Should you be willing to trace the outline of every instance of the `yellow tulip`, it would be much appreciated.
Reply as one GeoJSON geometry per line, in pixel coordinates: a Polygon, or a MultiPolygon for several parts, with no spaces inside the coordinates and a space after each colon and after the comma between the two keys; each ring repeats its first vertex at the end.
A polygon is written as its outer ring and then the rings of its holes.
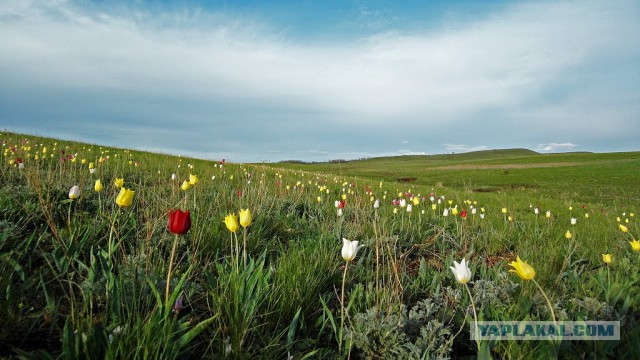
{"type": "Polygon", "coordinates": [[[185,191],[189,190],[191,187],[191,183],[190,185],[189,181],[185,180],[185,182],[184,180],[181,186],[181,189],[185,191]]]}
{"type": "Polygon", "coordinates": [[[516,261],[512,261],[509,265],[514,268],[508,271],[517,274],[521,279],[526,280],[532,280],[535,276],[536,272],[530,265],[523,261],[517,256],[516,261]]]}
{"type": "Polygon", "coordinates": [[[639,241],[635,239],[634,240],[629,242],[629,243],[634,251],[640,251],[640,241],[639,241]]]}
{"type": "Polygon", "coordinates": [[[197,176],[192,174],[190,174],[189,177],[189,184],[193,186],[193,185],[197,184],[199,180],[197,176]]]}
{"type": "Polygon", "coordinates": [[[626,233],[628,232],[628,228],[625,225],[619,224],[619,228],[622,232],[626,233]]]}
{"type": "Polygon", "coordinates": [[[456,215],[458,214],[458,210],[457,207],[453,207],[455,208],[451,209],[451,214],[455,216],[456,215]]]}
{"type": "Polygon", "coordinates": [[[501,211],[504,215],[505,214],[507,213],[507,208],[502,208],[501,211]]]}
{"type": "Polygon", "coordinates": [[[606,264],[608,265],[609,264],[612,262],[612,255],[610,254],[602,254],[602,261],[606,264]]]}
{"type": "Polygon", "coordinates": [[[128,207],[132,204],[133,198],[135,194],[135,191],[121,187],[120,193],[118,195],[116,199],[116,204],[120,207],[128,207]]]}
{"type": "Polygon", "coordinates": [[[414,197],[412,201],[414,206],[418,206],[420,202],[420,198],[418,197],[414,197]]]}
{"type": "Polygon", "coordinates": [[[116,178],[114,182],[115,187],[118,188],[122,188],[124,185],[124,178],[116,178]]]}
{"type": "Polygon", "coordinates": [[[230,214],[225,217],[224,222],[228,230],[234,233],[237,231],[239,226],[237,216],[234,214],[230,214]]]}
{"type": "Polygon", "coordinates": [[[240,217],[240,225],[245,228],[251,225],[252,221],[252,217],[250,212],[249,209],[245,209],[247,210],[242,210],[241,209],[239,219],[240,217]]]}
{"type": "Polygon", "coordinates": [[[565,238],[567,239],[571,239],[572,237],[572,235],[570,231],[568,229],[567,232],[565,234],[565,238]]]}
{"type": "Polygon", "coordinates": [[[93,169],[95,167],[93,162],[90,162],[89,165],[89,169],[93,169]]]}
{"type": "Polygon", "coordinates": [[[103,190],[103,186],[100,179],[97,179],[95,182],[94,188],[95,192],[101,192],[103,190]]]}

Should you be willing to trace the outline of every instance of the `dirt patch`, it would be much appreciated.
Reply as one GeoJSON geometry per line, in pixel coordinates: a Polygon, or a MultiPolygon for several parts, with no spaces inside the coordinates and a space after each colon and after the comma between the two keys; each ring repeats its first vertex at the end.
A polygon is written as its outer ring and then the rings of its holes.
{"type": "Polygon", "coordinates": [[[517,169],[540,168],[553,168],[557,167],[578,166],[583,165],[586,163],[574,162],[559,162],[555,163],[543,163],[521,164],[466,164],[443,166],[437,167],[427,168],[427,170],[474,170],[497,169],[517,169]]]}
{"type": "Polygon", "coordinates": [[[417,180],[417,178],[398,178],[397,181],[400,182],[413,182],[417,180]]]}

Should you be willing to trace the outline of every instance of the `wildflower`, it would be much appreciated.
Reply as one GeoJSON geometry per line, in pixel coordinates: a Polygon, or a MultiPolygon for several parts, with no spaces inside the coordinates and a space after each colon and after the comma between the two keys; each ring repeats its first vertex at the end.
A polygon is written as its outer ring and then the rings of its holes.
{"type": "Polygon", "coordinates": [[[629,243],[634,251],[640,251],[640,241],[633,239],[634,240],[629,242],[629,243]]]}
{"type": "Polygon", "coordinates": [[[504,215],[505,214],[507,213],[507,208],[502,208],[501,211],[504,215]]]}
{"type": "Polygon", "coordinates": [[[546,211],[545,216],[546,218],[550,218],[551,216],[551,211],[546,211]]]}
{"type": "Polygon", "coordinates": [[[252,221],[252,217],[250,212],[249,209],[245,209],[240,211],[240,225],[245,228],[251,225],[252,221]]]}
{"type": "Polygon", "coordinates": [[[412,201],[414,206],[415,206],[419,205],[420,201],[420,198],[418,197],[414,197],[412,201]]]}
{"type": "Polygon", "coordinates": [[[469,282],[471,278],[471,271],[469,267],[467,266],[465,257],[460,263],[454,261],[454,266],[450,267],[455,276],[457,281],[463,284],[465,284],[469,282]]]}
{"type": "Polygon", "coordinates": [[[184,309],[183,300],[184,295],[182,293],[176,300],[173,307],[172,312],[176,314],[177,314],[182,310],[184,309]]]}
{"type": "Polygon", "coordinates": [[[95,181],[94,190],[96,192],[101,192],[103,190],[103,186],[100,179],[98,179],[95,181]]]}
{"type": "Polygon", "coordinates": [[[198,183],[199,181],[198,177],[196,175],[190,174],[189,177],[189,184],[193,186],[194,185],[198,183]]]}
{"type": "Polygon", "coordinates": [[[516,261],[512,261],[509,265],[514,268],[508,271],[517,274],[521,279],[526,280],[532,280],[535,276],[535,271],[530,265],[523,261],[517,256],[516,261]]]}
{"type": "Polygon", "coordinates": [[[406,208],[407,213],[408,212],[411,212],[412,210],[412,204],[408,204],[406,208]]]}
{"type": "Polygon", "coordinates": [[[445,217],[449,215],[449,211],[448,209],[444,209],[443,213],[443,217],[444,215],[445,217]]]}
{"type": "Polygon", "coordinates": [[[171,180],[176,180],[177,176],[174,172],[171,176],[171,180]]]}
{"type": "Polygon", "coordinates": [[[170,210],[169,215],[168,230],[174,234],[186,234],[189,230],[191,226],[191,222],[190,213],[188,210],[183,212],[179,209],[175,210],[170,210]]]}
{"type": "Polygon", "coordinates": [[[230,214],[225,217],[224,222],[228,230],[234,233],[238,230],[239,225],[237,216],[234,214],[230,214]]]}
{"type": "Polygon", "coordinates": [[[379,199],[376,199],[373,205],[374,209],[378,209],[380,207],[380,203],[379,199]]]}
{"type": "Polygon", "coordinates": [[[338,208],[337,211],[337,216],[340,217],[343,215],[343,210],[342,208],[338,208]]]}
{"type": "Polygon", "coordinates": [[[456,215],[458,214],[458,210],[457,207],[455,207],[451,210],[451,214],[455,216],[456,215]]]}
{"type": "Polygon", "coordinates": [[[565,233],[565,237],[566,239],[570,239],[572,238],[572,234],[568,229],[567,232],[565,233]]]}
{"type": "Polygon", "coordinates": [[[351,241],[345,238],[343,238],[343,245],[341,253],[344,260],[348,262],[350,262],[354,260],[356,256],[358,251],[363,245],[358,245],[359,241],[351,241]]]}
{"type": "Polygon", "coordinates": [[[602,254],[602,261],[607,265],[611,263],[613,259],[611,254],[602,254]]]}
{"type": "Polygon", "coordinates": [[[619,228],[622,232],[626,233],[628,232],[628,228],[625,225],[619,224],[619,228]]]}
{"type": "Polygon", "coordinates": [[[181,188],[184,192],[185,191],[189,190],[191,187],[191,183],[190,185],[189,181],[186,180],[182,182],[181,188]]]}
{"type": "Polygon", "coordinates": [[[73,200],[78,198],[80,194],[80,188],[76,185],[75,185],[70,189],[69,194],[69,198],[73,200]]]}
{"type": "Polygon", "coordinates": [[[114,182],[115,187],[118,188],[122,188],[124,185],[124,178],[116,178],[114,182]]]}
{"type": "Polygon", "coordinates": [[[575,218],[571,218],[571,225],[576,225],[577,221],[577,219],[575,218]]]}
{"type": "Polygon", "coordinates": [[[135,191],[122,187],[116,199],[116,204],[120,207],[128,207],[132,204],[133,198],[135,194],[135,191]]]}

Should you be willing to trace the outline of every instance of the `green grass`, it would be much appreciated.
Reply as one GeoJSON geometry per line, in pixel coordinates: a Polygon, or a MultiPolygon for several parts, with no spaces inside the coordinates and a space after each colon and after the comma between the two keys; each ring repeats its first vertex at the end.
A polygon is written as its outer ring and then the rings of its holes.
{"type": "Polygon", "coordinates": [[[4,132],[0,170],[0,332],[0,356],[55,358],[284,358],[291,355],[295,358],[417,358],[435,356],[467,357],[479,354],[475,343],[469,340],[470,298],[447,267],[465,256],[472,270],[471,290],[479,316],[486,320],[552,320],[545,299],[535,285],[508,272],[508,264],[518,256],[536,268],[536,280],[549,297],[559,320],[619,320],[623,329],[621,342],[564,341],[559,349],[547,341],[490,343],[492,356],[520,358],[546,357],[579,358],[585,356],[638,358],[640,294],[639,252],[632,251],[628,241],[639,234],[637,223],[640,189],[633,177],[640,165],[640,153],[608,153],[538,154],[528,150],[499,150],[464,154],[370,159],[343,163],[290,164],[234,164],[119,149],[4,132]],[[189,233],[178,237],[169,285],[171,298],[165,302],[166,279],[175,236],[167,230],[168,211],[177,208],[190,211],[192,223],[189,233]],[[246,236],[243,228],[233,237],[223,222],[225,216],[249,208],[254,221],[246,230],[247,265],[234,255],[236,238],[241,251],[246,236]],[[126,188],[136,190],[132,206],[121,208],[115,204],[114,178],[124,178],[126,188]],[[341,257],[342,236],[364,244],[348,268],[341,257]],[[413,195],[420,200],[411,213],[392,203],[392,199],[412,202],[413,195]],[[193,173],[200,181],[186,192],[179,187],[193,173]],[[72,185],[80,186],[81,196],[70,202],[67,195],[72,185]],[[613,253],[614,262],[606,267],[600,258],[602,253],[613,253]],[[343,215],[338,217],[334,202],[346,198],[343,215]],[[101,179],[105,190],[93,192],[94,180],[101,179]],[[626,224],[630,233],[622,233],[617,225],[626,224]],[[95,164],[96,173],[89,173],[89,163],[95,164]],[[184,305],[173,310],[179,297],[184,305]],[[22,159],[25,167],[19,168],[15,160],[22,159]],[[402,178],[416,178],[410,182],[398,182],[402,178]],[[340,303],[343,284],[345,303],[340,303]],[[372,208],[377,198],[381,208],[372,208]]]}

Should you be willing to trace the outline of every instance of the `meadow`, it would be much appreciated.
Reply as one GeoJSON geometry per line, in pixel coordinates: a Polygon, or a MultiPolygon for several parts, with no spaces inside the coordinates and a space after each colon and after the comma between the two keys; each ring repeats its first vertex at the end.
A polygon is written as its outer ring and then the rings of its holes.
{"type": "Polygon", "coordinates": [[[448,155],[381,158],[335,163],[240,164],[143,152],[4,132],[1,136],[0,208],[0,357],[57,359],[142,358],[316,359],[543,358],[640,358],[640,246],[638,225],[640,152],[599,154],[542,154],[520,149],[448,155]],[[568,321],[620,321],[620,341],[474,341],[470,339],[474,319],[489,321],[511,320],[568,321]]]}

